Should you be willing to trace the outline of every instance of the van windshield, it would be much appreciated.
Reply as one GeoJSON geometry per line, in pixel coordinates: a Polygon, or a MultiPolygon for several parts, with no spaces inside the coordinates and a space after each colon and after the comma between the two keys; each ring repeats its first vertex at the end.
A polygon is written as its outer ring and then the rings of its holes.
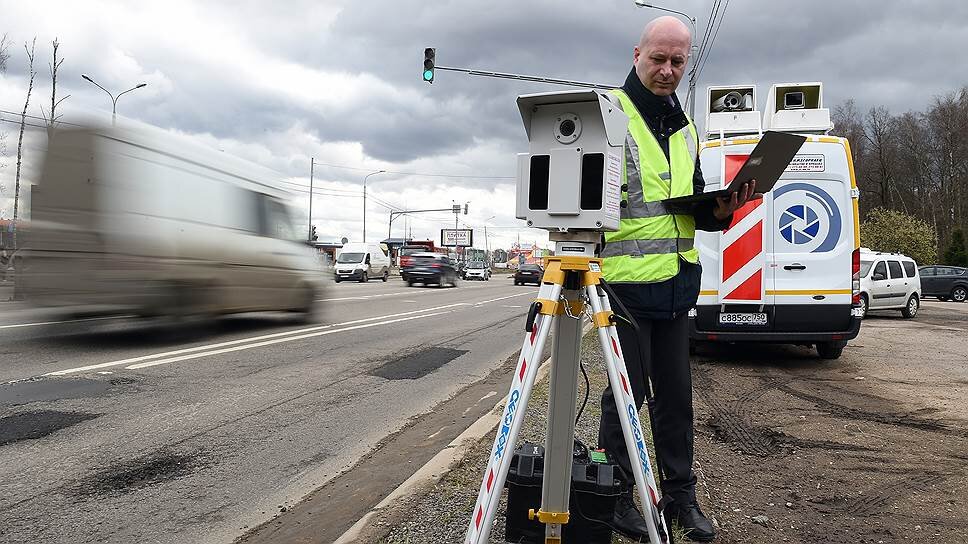
{"type": "Polygon", "coordinates": [[[873,261],[861,261],[860,276],[865,278],[873,265],[873,261]]]}
{"type": "Polygon", "coordinates": [[[358,263],[362,261],[364,257],[364,253],[341,253],[336,262],[345,264],[350,263],[358,263]]]}

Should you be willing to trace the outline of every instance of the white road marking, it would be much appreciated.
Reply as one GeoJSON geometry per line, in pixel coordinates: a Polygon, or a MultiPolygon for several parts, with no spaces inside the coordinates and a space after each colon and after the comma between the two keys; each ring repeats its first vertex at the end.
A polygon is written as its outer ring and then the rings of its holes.
{"type": "Polygon", "coordinates": [[[520,308],[523,306],[519,305],[502,305],[502,307],[509,308],[520,308]]]}
{"type": "Polygon", "coordinates": [[[84,322],[97,320],[114,319],[124,317],[130,317],[128,316],[107,316],[105,317],[99,317],[70,320],[65,320],[42,322],[35,322],[18,324],[4,325],[0,325],[0,329],[16,328],[47,325],[69,323],[84,322]]]}
{"type": "Polygon", "coordinates": [[[244,350],[303,339],[360,329],[425,318],[449,313],[454,310],[431,313],[378,322],[322,331],[253,343],[221,349],[185,355],[126,366],[127,371],[198,358],[225,353],[244,350]]]}
{"type": "Polygon", "coordinates": [[[438,431],[428,436],[427,439],[428,440],[432,439],[436,436],[440,434],[446,427],[441,427],[438,431]]]}
{"type": "Polygon", "coordinates": [[[148,360],[162,358],[186,353],[190,353],[269,339],[344,326],[390,318],[405,316],[468,305],[470,303],[456,303],[447,305],[357,320],[335,324],[317,326],[289,331],[240,339],[213,344],[158,353],[121,360],[55,371],[43,375],[48,376],[58,376],[116,366],[121,366],[148,360]]]}
{"type": "Polygon", "coordinates": [[[366,300],[374,298],[401,295],[410,293],[410,291],[403,292],[399,292],[369,295],[364,295],[348,297],[333,298],[323,299],[317,299],[314,301],[319,302],[346,301],[349,300],[366,300]]]}
{"type": "Polygon", "coordinates": [[[478,403],[479,403],[492,397],[496,396],[498,394],[496,391],[492,391],[487,394],[481,398],[479,399],[478,403]]]}
{"type": "Polygon", "coordinates": [[[520,296],[529,295],[533,296],[535,293],[527,292],[522,292],[524,293],[519,293],[493,299],[478,302],[473,305],[477,306],[506,299],[520,296]]]}

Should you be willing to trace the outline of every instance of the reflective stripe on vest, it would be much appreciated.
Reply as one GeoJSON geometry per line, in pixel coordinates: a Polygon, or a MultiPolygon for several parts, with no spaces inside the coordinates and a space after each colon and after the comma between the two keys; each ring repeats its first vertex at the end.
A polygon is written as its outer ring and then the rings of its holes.
{"type": "Polygon", "coordinates": [[[616,282],[655,282],[667,280],[678,273],[680,258],[694,263],[699,261],[693,242],[695,222],[691,215],[673,214],[661,200],[668,198],[693,194],[692,180],[695,167],[697,134],[692,123],[669,138],[669,156],[667,160],[658,142],[628,97],[620,90],[613,90],[610,97],[629,117],[629,128],[626,136],[623,179],[627,187],[626,195],[627,206],[622,209],[619,232],[606,233],[606,243],[601,255],[604,259],[603,272],[606,280],[616,282]]]}
{"type": "Polygon", "coordinates": [[[604,258],[625,255],[635,257],[639,256],[672,253],[678,253],[692,250],[694,246],[694,240],[691,238],[671,238],[667,239],[631,240],[624,240],[609,242],[607,243],[600,256],[604,258]]]}

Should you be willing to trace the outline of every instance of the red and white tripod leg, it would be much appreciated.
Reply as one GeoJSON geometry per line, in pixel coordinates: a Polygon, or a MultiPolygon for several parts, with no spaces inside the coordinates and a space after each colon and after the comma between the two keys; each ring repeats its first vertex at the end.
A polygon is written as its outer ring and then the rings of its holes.
{"type": "MultiPolygon", "coordinates": [[[[526,334],[508,395],[508,400],[498,425],[498,430],[465,538],[465,544],[483,544],[487,542],[490,531],[510,465],[514,445],[518,436],[536,376],[543,348],[555,317],[538,313],[530,332],[526,334]]],[[[542,284],[538,298],[557,302],[561,293],[562,286],[554,284],[542,284]]]]}
{"type": "MultiPolygon", "coordinates": [[[[644,517],[648,527],[650,543],[669,543],[669,535],[659,505],[659,495],[633,394],[629,382],[627,370],[615,325],[600,326],[596,323],[602,350],[604,354],[610,385],[616,405],[636,485],[641,503],[646,511],[644,517]]],[[[609,300],[599,291],[598,285],[586,286],[588,298],[595,316],[611,314],[609,300]]]]}

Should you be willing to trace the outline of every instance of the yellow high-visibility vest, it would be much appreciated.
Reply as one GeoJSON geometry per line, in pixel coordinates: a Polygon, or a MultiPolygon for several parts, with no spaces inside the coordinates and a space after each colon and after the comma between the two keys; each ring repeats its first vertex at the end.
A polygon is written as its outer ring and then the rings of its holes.
{"type": "Polygon", "coordinates": [[[619,231],[605,233],[606,244],[601,254],[603,258],[603,275],[606,281],[613,283],[651,283],[664,281],[678,274],[680,257],[691,263],[698,263],[698,251],[694,248],[695,220],[693,216],[673,213],[661,202],[665,199],[692,194],[698,136],[691,118],[685,130],[680,130],[669,138],[669,160],[665,155],[658,142],[628,96],[619,88],[611,91],[629,119],[624,152],[623,183],[628,189],[622,193],[628,205],[621,210],[619,231]]]}

